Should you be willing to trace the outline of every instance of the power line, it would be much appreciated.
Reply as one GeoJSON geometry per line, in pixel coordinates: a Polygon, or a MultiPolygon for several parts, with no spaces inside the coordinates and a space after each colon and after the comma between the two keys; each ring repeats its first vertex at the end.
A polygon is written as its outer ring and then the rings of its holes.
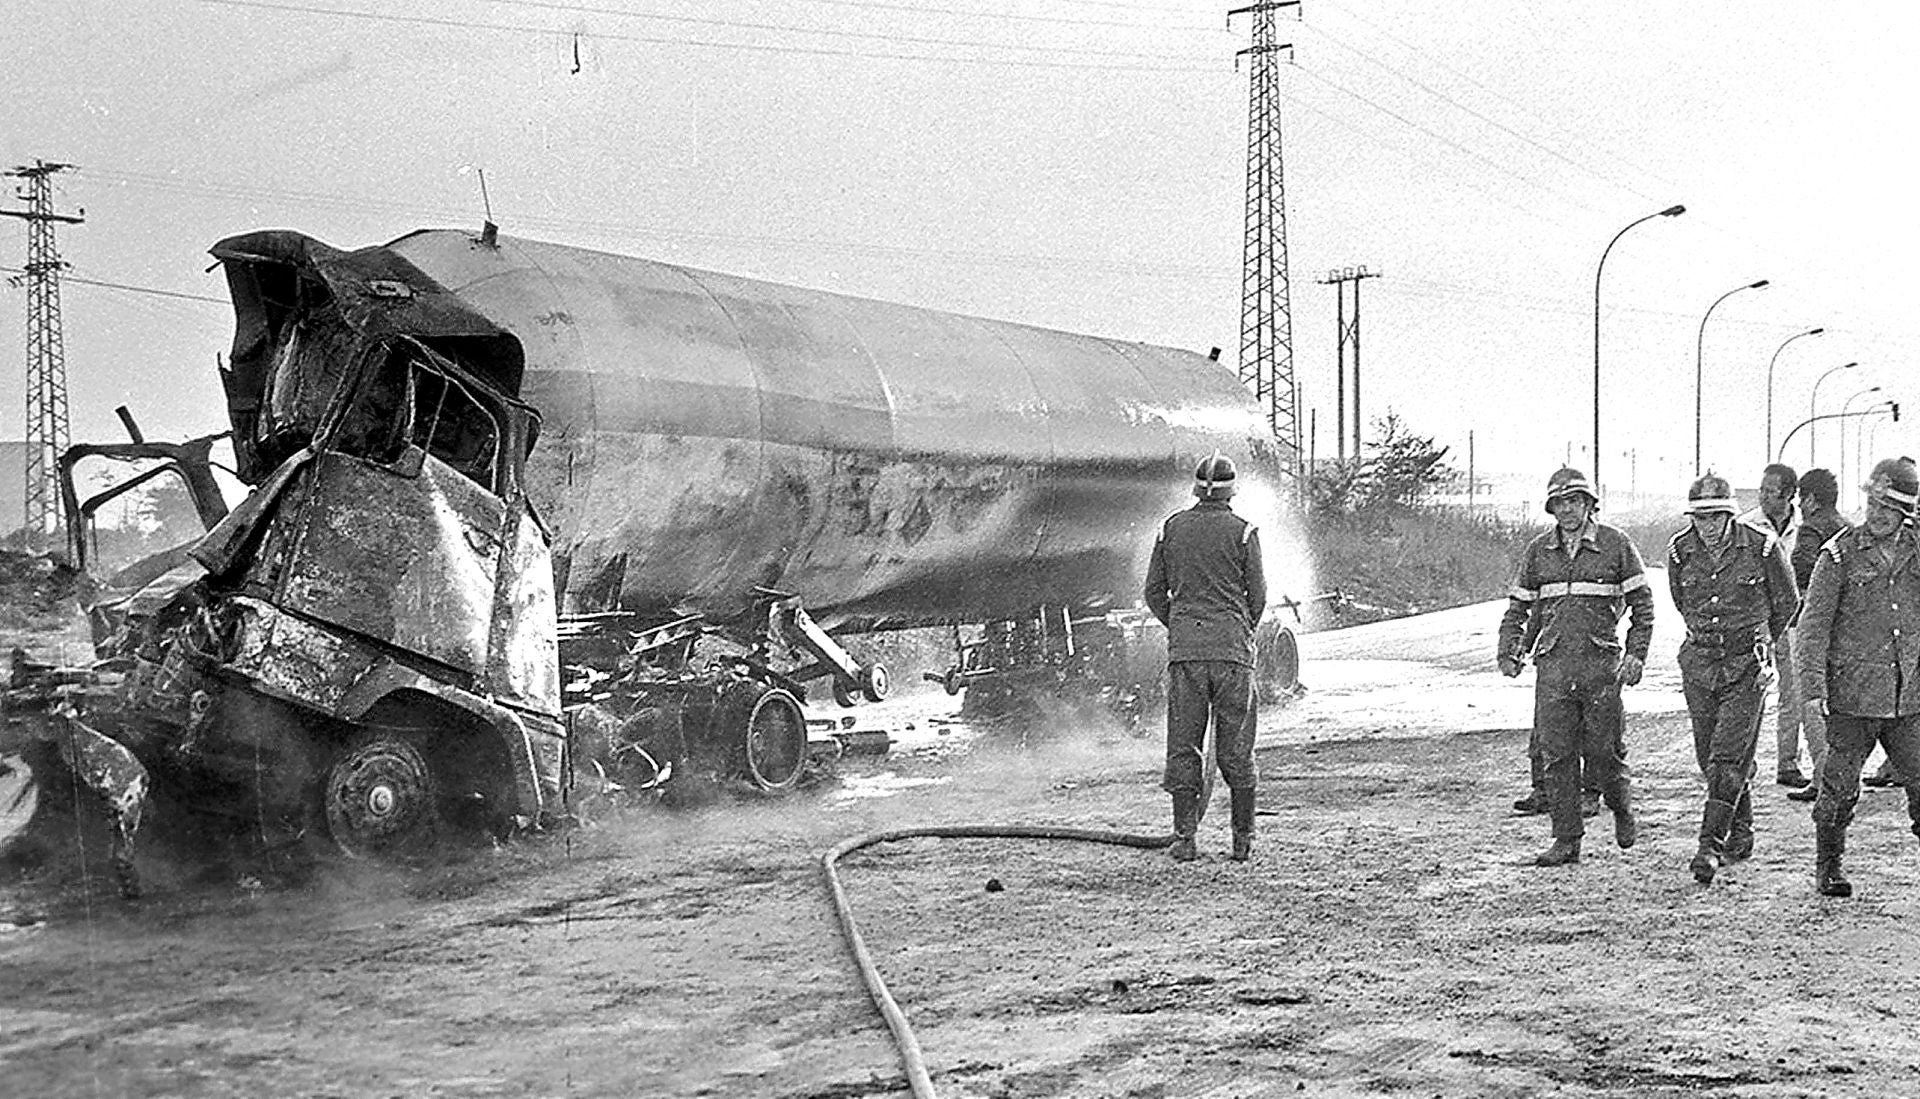
{"type": "MultiPolygon", "coordinates": [[[[847,50],[762,43],[722,42],[697,39],[601,32],[592,33],[594,39],[658,45],[831,57],[943,62],[955,64],[1097,70],[1126,70],[1146,72],[1185,72],[1218,71],[1218,65],[1142,65],[1096,62],[1072,63],[1026,58],[991,58],[847,50]]],[[[575,32],[556,28],[469,21],[423,16],[389,14],[300,4],[266,2],[262,0],[194,0],[199,3],[217,6],[459,30],[480,30],[568,38],[575,32]]],[[[966,42],[922,42],[992,50],[1018,49],[1064,55],[1098,55],[1101,51],[966,42]]],[[[893,36],[870,36],[855,32],[810,31],[799,27],[762,28],[755,25],[735,24],[743,29],[776,29],[784,33],[813,33],[886,38],[895,42],[904,40],[893,36]]],[[[1115,55],[1154,60],[1155,54],[1121,53],[1115,55]]]]}
{"type": "MultiPolygon", "coordinates": [[[[67,274],[60,279],[63,284],[80,284],[169,298],[212,303],[224,306],[229,304],[228,299],[114,282],[93,279],[67,274]]],[[[24,269],[0,265],[0,271],[16,274],[24,273],[24,269]]]]}
{"type": "Polygon", "coordinates": [[[1598,214],[1590,205],[1546,184],[1530,179],[1490,158],[1463,145],[1404,115],[1307,68],[1296,66],[1305,75],[1372,108],[1433,139],[1493,169],[1501,174],[1553,195],[1576,206],[1598,214]]]}
{"type": "MultiPolygon", "coordinates": [[[[1319,0],[1397,44],[1410,53],[1455,76],[1483,92],[1509,105],[1525,115],[1550,125],[1551,122],[1526,105],[1483,83],[1464,71],[1456,68],[1429,54],[1416,45],[1343,5],[1332,0],[1319,0]]],[[[1596,143],[1595,148],[1603,155],[1669,189],[1679,188],[1679,184],[1625,158],[1596,143]]]]}
{"type": "MultiPolygon", "coordinates": [[[[782,34],[803,34],[852,39],[973,48],[1016,49],[1036,52],[1099,56],[1152,57],[1137,51],[1064,48],[926,37],[867,31],[853,31],[834,28],[814,28],[783,24],[764,24],[697,16],[670,15],[629,11],[549,0],[482,0],[489,4],[538,10],[600,15],[771,32],[782,34]]],[[[589,37],[597,36],[597,32],[583,32],[589,37]]]]}
{"type": "MultiPolygon", "coordinates": [[[[927,6],[905,3],[889,3],[882,0],[801,0],[806,3],[828,6],[906,12],[917,16],[930,14],[953,15],[971,18],[1064,24],[1079,26],[1107,26],[1126,29],[1166,31],[1189,33],[1221,33],[1222,28],[1211,24],[1204,26],[1182,26],[1132,21],[1092,19],[1073,16],[1053,16],[1021,12],[985,11],[927,6]]],[[[1151,14],[1161,12],[1172,14],[1179,13],[1177,9],[1135,8],[1123,5],[1103,5],[1151,14]]],[[[637,15],[630,12],[616,12],[621,15],[637,15]]]]}
{"type": "Polygon", "coordinates": [[[1453,98],[1406,73],[1392,67],[1320,27],[1310,26],[1310,29],[1340,48],[1425,92],[1431,96],[1541,152],[1601,181],[1613,184],[1630,193],[1649,201],[1655,201],[1632,185],[1573,159],[1560,152],[1453,98]]]}
{"type": "MultiPolygon", "coordinates": [[[[1225,269],[1193,264],[1112,263],[1078,257],[944,248],[914,248],[900,245],[826,240],[814,238],[719,233],[680,229],[669,230],[618,222],[531,215],[514,217],[511,223],[526,227],[675,241],[683,241],[921,259],[934,258],[971,265],[1037,269],[1066,269],[1167,279],[1221,281],[1238,278],[1225,269]]],[[[468,215],[440,207],[384,202],[328,194],[185,180],[176,176],[89,169],[90,177],[206,194],[238,200],[276,199],[359,212],[379,210],[431,221],[455,222],[468,215]]]]}

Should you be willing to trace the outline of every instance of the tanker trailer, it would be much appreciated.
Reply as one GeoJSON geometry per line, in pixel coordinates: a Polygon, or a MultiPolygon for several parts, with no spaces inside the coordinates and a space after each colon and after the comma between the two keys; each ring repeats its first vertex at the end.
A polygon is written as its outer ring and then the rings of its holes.
{"type": "MultiPolygon", "coordinates": [[[[227,805],[261,831],[322,832],[353,854],[410,850],[455,815],[503,827],[560,812],[583,759],[625,784],[668,788],[714,777],[775,791],[797,782],[810,749],[804,705],[814,682],[843,702],[887,693],[885,669],[855,660],[837,638],[861,630],[940,624],[985,631],[941,678],[950,690],[1037,675],[1131,675],[1145,630],[1137,605],[1146,554],[1159,519],[1184,504],[1191,464],[1216,449],[1272,485],[1278,458],[1259,411],[1232,374],[1201,355],[766,283],[487,233],[426,231],[346,254],[290,231],[248,234],[215,245],[234,298],[237,331],[225,383],[237,473],[253,492],[190,550],[107,585],[94,613],[101,659],[92,673],[17,664],[12,715],[40,709],[44,737],[125,755],[187,800],[227,805]]],[[[111,805],[140,783],[92,783],[111,805]]],[[[70,530],[84,530],[84,505],[69,498],[70,530]]]]}
{"type": "MultiPolygon", "coordinates": [[[[955,627],[953,664],[933,679],[996,710],[1033,693],[1083,685],[1132,717],[1164,670],[1164,635],[1139,604],[1146,558],[1159,521],[1187,503],[1192,465],[1213,450],[1234,456],[1269,493],[1278,487],[1279,454],[1259,408],[1232,371],[1200,354],[888,303],[526,240],[427,230],[389,246],[492,323],[519,336],[527,360],[522,396],[542,413],[542,438],[529,463],[528,488],[552,527],[563,617],[626,625],[625,648],[649,642],[639,632],[690,617],[796,641],[808,662],[784,680],[753,674],[805,701],[797,680],[822,679],[842,704],[885,692],[884,670],[852,661],[823,634],[936,624],[955,627]]],[[[1269,686],[1295,680],[1292,640],[1274,615],[1262,640],[1269,686]]]]}

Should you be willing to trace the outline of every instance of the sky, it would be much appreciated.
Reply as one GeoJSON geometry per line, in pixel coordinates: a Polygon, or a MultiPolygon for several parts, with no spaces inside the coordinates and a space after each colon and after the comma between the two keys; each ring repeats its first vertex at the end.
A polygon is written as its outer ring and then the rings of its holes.
{"type": "MultiPolygon", "coordinates": [[[[185,437],[226,427],[214,365],[230,344],[233,318],[206,249],[222,237],[262,228],[292,228],[344,248],[380,243],[420,227],[477,227],[488,211],[504,232],[869,297],[1201,351],[1238,349],[1246,155],[1249,16],[1182,0],[424,0],[13,0],[0,54],[0,167],[60,160],[56,208],[86,220],[58,230],[73,441],[122,438],[113,407],[128,404],[149,437],[185,437]]],[[[1388,409],[1480,472],[1545,477],[1564,460],[1592,466],[1596,264],[1622,227],[1679,202],[1688,212],[1639,224],[1612,246],[1600,285],[1601,478],[1608,493],[1681,492],[1694,473],[1696,368],[1702,381],[1701,464],[1751,486],[1774,448],[1810,411],[1868,410],[1889,399],[1913,409],[1896,424],[1883,415],[1793,439],[1786,461],[1835,467],[1857,484],[1860,454],[1917,453],[1920,229],[1909,200],[1920,5],[1649,2],[1631,5],[1308,0],[1278,21],[1292,56],[1280,73],[1294,367],[1319,457],[1335,452],[1336,302],[1326,272],[1363,263],[1361,338],[1364,428],[1388,409]]],[[[25,290],[0,289],[0,437],[19,438],[24,422],[25,290]]],[[[0,274],[25,263],[25,224],[0,218],[0,274]]]]}

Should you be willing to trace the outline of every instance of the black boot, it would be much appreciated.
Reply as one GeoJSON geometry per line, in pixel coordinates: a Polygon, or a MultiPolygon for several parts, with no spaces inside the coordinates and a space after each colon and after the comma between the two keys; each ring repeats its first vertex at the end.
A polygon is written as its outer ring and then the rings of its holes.
{"type": "Polygon", "coordinates": [[[1631,848],[1637,841],[1637,821],[1631,806],[1630,785],[1623,780],[1609,785],[1605,800],[1613,815],[1616,843],[1622,849],[1631,848]]]}
{"type": "Polygon", "coordinates": [[[1730,826],[1735,814],[1735,806],[1725,801],[1709,799],[1703,812],[1697,851],[1688,866],[1696,881],[1702,884],[1711,884],[1721,864],[1721,860],[1730,826]]]}
{"type": "Polygon", "coordinates": [[[1171,857],[1178,861],[1194,861],[1198,856],[1195,839],[1199,818],[1199,795],[1191,792],[1177,792],[1172,795],[1172,806],[1174,841],[1170,848],[1171,857]]]}
{"type": "Polygon", "coordinates": [[[1845,841],[1845,825],[1816,823],[1816,890],[1822,895],[1834,897],[1851,897],[1852,887],[1843,874],[1841,864],[1845,841]]]}
{"type": "Polygon", "coordinates": [[[1256,808],[1255,787],[1230,789],[1230,807],[1232,834],[1231,860],[1238,862],[1247,861],[1250,857],[1252,840],[1255,829],[1255,812],[1256,808]]]}
{"type": "Polygon", "coordinates": [[[1534,858],[1534,865],[1542,867],[1566,865],[1579,862],[1580,854],[1581,837],[1576,836],[1555,837],[1550,847],[1534,858]]]}
{"type": "Polygon", "coordinates": [[[1733,813],[1723,850],[1726,861],[1740,861],[1751,858],[1754,846],[1754,835],[1752,823],[1752,807],[1751,784],[1743,788],[1733,807],[1733,813]]]}
{"type": "Polygon", "coordinates": [[[1536,786],[1526,797],[1516,800],[1513,804],[1513,808],[1516,813],[1527,815],[1545,814],[1549,809],[1549,803],[1544,789],[1536,786]]]}

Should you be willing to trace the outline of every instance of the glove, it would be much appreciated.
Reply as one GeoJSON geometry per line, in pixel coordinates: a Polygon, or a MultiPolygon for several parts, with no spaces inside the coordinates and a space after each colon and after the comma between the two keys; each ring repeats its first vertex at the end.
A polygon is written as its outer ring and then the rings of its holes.
{"type": "Polygon", "coordinates": [[[1503,655],[1497,658],[1497,664],[1502,675],[1509,678],[1517,677],[1522,669],[1522,664],[1518,657],[1510,655],[1503,655]]]}
{"type": "Polygon", "coordinates": [[[1641,680],[1644,669],[1644,662],[1642,658],[1630,655],[1626,655],[1622,657],[1619,673],[1619,681],[1622,685],[1629,686],[1637,685],[1641,680]]]}

